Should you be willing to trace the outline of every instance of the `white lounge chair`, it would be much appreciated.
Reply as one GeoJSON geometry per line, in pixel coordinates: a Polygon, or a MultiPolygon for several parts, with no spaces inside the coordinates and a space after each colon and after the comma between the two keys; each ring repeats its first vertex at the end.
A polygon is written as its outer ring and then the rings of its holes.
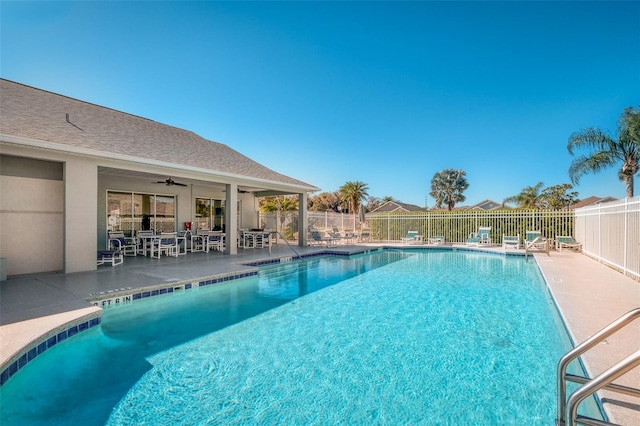
{"type": "Polygon", "coordinates": [[[503,234],[502,244],[502,248],[505,250],[509,248],[519,249],[520,247],[520,238],[519,234],[518,234],[514,236],[505,235],[503,234]]]}
{"type": "Polygon", "coordinates": [[[408,231],[406,236],[401,238],[402,245],[407,244],[421,244],[423,241],[422,237],[419,233],[418,231],[408,231]]]}
{"type": "Polygon", "coordinates": [[[328,236],[327,237],[323,237],[318,230],[314,229],[309,229],[310,238],[308,242],[309,245],[325,245],[329,247],[330,246],[334,245],[334,239],[328,236]]]}
{"type": "Polygon", "coordinates": [[[564,249],[568,249],[580,252],[582,249],[582,243],[576,242],[572,236],[556,236],[555,242],[556,250],[561,251],[564,247],[564,249]]]}
{"type": "Polygon", "coordinates": [[[444,244],[445,240],[445,237],[443,236],[432,236],[428,238],[428,244],[431,245],[440,245],[444,244]]]}
{"type": "Polygon", "coordinates": [[[479,227],[478,231],[470,234],[467,240],[467,246],[480,246],[491,245],[491,240],[490,233],[491,227],[479,227]]]}
{"type": "Polygon", "coordinates": [[[537,230],[527,230],[525,236],[525,247],[527,251],[535,250],[548,252],[548,242],[546,238],[542,236],[541,231],[537,230]]]}

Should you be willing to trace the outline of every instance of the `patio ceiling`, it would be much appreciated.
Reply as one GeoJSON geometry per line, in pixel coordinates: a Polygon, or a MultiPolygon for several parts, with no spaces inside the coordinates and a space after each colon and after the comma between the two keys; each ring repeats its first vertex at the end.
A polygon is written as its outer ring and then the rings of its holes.
{"type": "MultiPolygon", "coordinates": [[[[179,183],[190,185],[202,186],[219,189],[224,191],[226,184],[232,182],[218,182],[190,177],[186,177],[179,171],[173,170],[166,174],[153,173],[127,169],[123,169],[100,166],[98,169],[99,174],[143,180],[148,180],[150,183],[164,181],[170,178],[179,183]]],[[[263,196],[286,195],[296,193],[293,191],[283,191],[269,188],[265,186],[261,186],[248,184],[243,184],[235,182],[238,186],[238,191],[243,192],[254,193],[255,196],[263,196]]]]}

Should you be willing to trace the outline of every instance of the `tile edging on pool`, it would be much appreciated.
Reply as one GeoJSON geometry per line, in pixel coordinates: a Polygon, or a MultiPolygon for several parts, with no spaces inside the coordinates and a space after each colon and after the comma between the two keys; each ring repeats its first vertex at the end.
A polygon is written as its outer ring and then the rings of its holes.
{"type": "Polygon", "coordinates": [[[0,367],[0,386],[4,385],[10,378],[31,361],[50,348],[63,341],[101,324],[101,320],[102,310],[100,309],[69,321],[54,328],[34,339],[17,351],[4,362],[0,367]]]}
{"type": "MultiPolygon", "coordinates": [[[[385,246],[377,248],[329,248],[313,253],[308,253],[296,256],[286,256],[275,258],[265,258],[237,264],[255,267],[250,270],[209,276],[186,280],[181,280],[134,289],[128,287],[90,294],[86,299],[92,305],[103,309],[109,307],[128,305],[134,301],[150,297],[177,292],[247,277],[257,275],[257,267],[269,264],[290,262],[297,258],[304,259],[321,256],[349,256],[368,253],[380,250],[398,250],[405,251],[405,249],[436,250],[487,251],[481,250],[466,249],[462,247],[426,247],[422,246],[404,247],[396,247],[385,246]]],[[[30,342],[12,356],[0,366],[0,386],[27,364],[47,349],[66,339],[100,324],[102,311],[97,312],[70,321],[53,329],[30,342]]],[[[519,253],[497,252],[490,253],[510,255],[524,255],[519,253]]]]}

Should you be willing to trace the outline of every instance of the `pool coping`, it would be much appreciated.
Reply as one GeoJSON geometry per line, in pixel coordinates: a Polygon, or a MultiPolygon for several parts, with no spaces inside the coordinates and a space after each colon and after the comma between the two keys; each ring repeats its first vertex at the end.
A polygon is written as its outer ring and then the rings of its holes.
{"type": "MultiPolygon", "coordinates": [[[[269,256],[259,253],[250,260],[224,259],[234,264],[234,271],[200,276],[132,288],[123,287],[103,290],[89,294],[82,300],[76,300],[60,312],[53,315],[36,316],[25,321],[0,325],[0,342],[5,348],[7,342],[15,342],[13,353],[9,354],[3,349],[0,355],[0,385],[4,384],[14,374],[43,352],[57,343],[100,324],[100,318],[103,311],[101,307],[119,303],[114,299],[137,295],[135,300],[162,294],[215,284],[257,274],[257,267],[266,264],[291,261],[296,257],[287,252],[269,256]]],[[[634,307],[640,306],[640,284],[618,272],[584,255],[565,251],[549,253],[532,253],[546,282],[549,291],[573,342],[579,343],[618,317],[634,307]],[[584,306],[575,304],[575,297],[584,297],[584,280],[598,277],[597,283],[589,285],[589,294],[601,302],[607,301],[605,311],[597,305],[584,306]],[[614,293],[602,289],[602,282],[622,281],[623,295],[616,297],[614,293]],[[582,265],[578,268],[566,267],[577,260],[582,265]],[[567,283],[571,284],[570,297],[567,296],[567,283]],[[562,262],[554,261],[563,258],[562,262]],[[621,299],[628,303],[620,303],[621,299]],[[634,285],[637,291],[633,293],[634,285]]],[[[503,250],[497,247],[487,248],[478,248],[461,245],[385,245],[372,245],[339,246],[330,248],[322,248],[300,253],[302,258],[327,255],[350,256],[378,250],[399,250],[407,252],[429,250],[453,250],[482,252],[500,255],[525,256],[524,250],[503,250]]],[[[629,405],[640,404],[634,399],[629,400],[617,394],[603,392],[601,396],[605,410],[610,419],[620,424],[630,417],[632,422],[640,421],[640,410],[628,410],[629,405]]],[[[613,338],[608,351],[596,355],[588,354],[581,358],[591,377],[603,370],[603,364],[611,365],[612,354],[624,353],[625,338],[613,338]]],[[[627,344],[635,340],[627,334],[627,344]]],[[[640,337],[640,324],[637,329],[640,337]]],[[[628,380],[635,380],[635,375],[628,380]]]]}

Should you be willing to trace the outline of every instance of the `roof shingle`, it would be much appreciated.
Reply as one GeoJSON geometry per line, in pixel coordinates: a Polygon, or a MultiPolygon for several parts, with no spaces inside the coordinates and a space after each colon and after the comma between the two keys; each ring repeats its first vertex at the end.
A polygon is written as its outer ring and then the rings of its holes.
{"type": "Polygon", "coordinates": [[[7,135],[100,151],[107,153],[124,154],[142,159],[156,160],[178,165],[193,167],[280,183],[306,187],[310,190],[318,190],[311,185],[276,172],[239,153],[226,145],[205,139],[192,132],[112,109],[78,100],[0,78],[0,133],[7,135]]]}

